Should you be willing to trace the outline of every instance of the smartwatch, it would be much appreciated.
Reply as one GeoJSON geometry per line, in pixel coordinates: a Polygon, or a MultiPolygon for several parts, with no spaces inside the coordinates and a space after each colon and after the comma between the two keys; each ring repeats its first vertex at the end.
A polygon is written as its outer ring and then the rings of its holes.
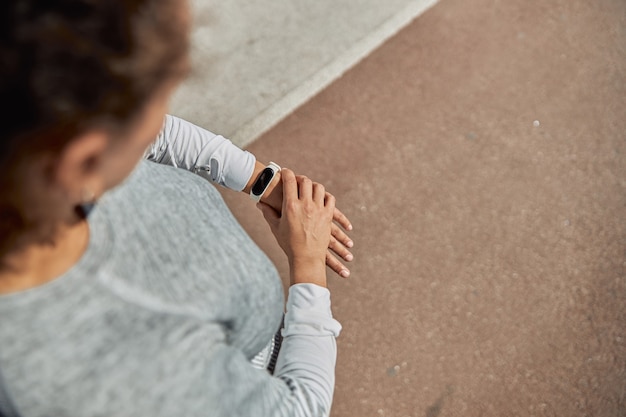
{"type": "Polygon", "coordinates": [[[250,192],[250,198],[256,202],[259,202],[262,197],[270,184],[276,175],[281,169],[280,166],[273,162],[270,163],[259,175],[257,179],[254,183],[250,192]]]}

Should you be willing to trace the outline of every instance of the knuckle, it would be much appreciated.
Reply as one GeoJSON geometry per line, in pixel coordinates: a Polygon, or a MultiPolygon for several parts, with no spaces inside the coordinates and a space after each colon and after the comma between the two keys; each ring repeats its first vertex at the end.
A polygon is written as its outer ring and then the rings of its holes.
{"type": "Polygon", "coordinates": [[[296,201],[291,200],[286,202],[286,209],[291,212],[292,212],[296,210],[298,205],[296,201]]]}

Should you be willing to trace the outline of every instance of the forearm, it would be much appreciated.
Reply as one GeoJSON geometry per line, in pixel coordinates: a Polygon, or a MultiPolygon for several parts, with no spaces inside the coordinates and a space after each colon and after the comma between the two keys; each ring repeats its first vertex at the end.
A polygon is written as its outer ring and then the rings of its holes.
{"type": "Polygon", "coordinates": [[[144,157],[155,162],[185,169],[195,173],[213,182],[237,191],[241,190],[248,184],[255,166],[256,160],[253,155],[239,148],[227,139],[175,116],[167,115],[162,129],[155,141],[145,152],[144,157]]]}
{"type": "Polygon", "coordinates": [[[341,326],[332,316],[330,305],[330,294],[328,290],[313,284],[298,284],[290,288],[283,334],[284,339],[278,359],[274,375],[286,381],[292,388],[292,394],[298,398],[297,404],[302,407],[306,406],[312,409],[302,410],[302,415],[329,415],[334,391],[336,357],[337,353],[336,338],[341,330],[341,326]]]}

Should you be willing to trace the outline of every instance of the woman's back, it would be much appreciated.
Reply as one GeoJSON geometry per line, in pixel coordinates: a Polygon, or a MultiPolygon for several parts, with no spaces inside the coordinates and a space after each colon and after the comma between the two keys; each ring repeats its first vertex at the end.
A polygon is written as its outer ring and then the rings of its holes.
{"type": "MultiPolygon", "coordinates": [[[[264,378],[266,372],[250,367],[248,361],[264,347],[279,327],[282,316],[282,287],[273,265],[241,229],[224,204],[218,192],[204,180],[186,172],[144,161],[125,184],[107,195],[90,216],[91,236],[90,246],[77,265],[65,275],[43,286],[24,292],[0,297],[0,316],[13,318],[0,321],[0,338],[3,342],[0,359],[9,390],[25,416],[95,415],[105,409],[113,415],[172,415],[184,409],[186,416],[206,415],[206,406],[242,401],[241,393],[249,393],[245,385],[255,383],[255,374],[264,378]],[[237,390],[229,385],[236,380],[237,390]]],[[[230,403],[228,416],[235,409],[230,403]]],[[[210,415],[221,415],[216,409],[210,415]]]]}

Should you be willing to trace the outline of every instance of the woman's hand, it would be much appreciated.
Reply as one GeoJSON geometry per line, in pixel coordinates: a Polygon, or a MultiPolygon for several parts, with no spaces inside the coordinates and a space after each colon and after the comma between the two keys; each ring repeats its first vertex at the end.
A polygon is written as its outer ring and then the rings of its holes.
{"type": "MultiPolygon", "coordinates": [[[[344,231],[352,231],[352,225],[348,218],[339,209],[335,208],[333,214],[333,219],[335,223],[331,223],[331,237],[326,255],[326,264],[335,272],[339,275],[345,278],[349,277],[350,273],[349,269],[342,263],[339,258],[349,262],[353,260],[353,255],[349,249],[353,247],[354,243],[344,231]]],[[[282,211],[283,201],[283,189],[282,170],[276,176],[273,182],[268,188],[261,201],[275,210],[280,217],[282,211]]],[[[303,180],[304,176],[296,176],[297,181],[303,180]]],[[[326,198],[334,198],[330,193],[326,193],[326,198]]]]}
{"type": "Polygon", "coordinates": [[[325,191],[324,185],[312,182],[308,177],[296,176],[291,170],[285,169],[282,172],[282,189],[283,193],[281,213],[262,201],[258,205],[277,240],[289,260],[291,284],[306,283],[312,283],[326,287],[326,270],[327,250],[331,242],[332,227],[335,210],[335,198],[325,191]]]}

